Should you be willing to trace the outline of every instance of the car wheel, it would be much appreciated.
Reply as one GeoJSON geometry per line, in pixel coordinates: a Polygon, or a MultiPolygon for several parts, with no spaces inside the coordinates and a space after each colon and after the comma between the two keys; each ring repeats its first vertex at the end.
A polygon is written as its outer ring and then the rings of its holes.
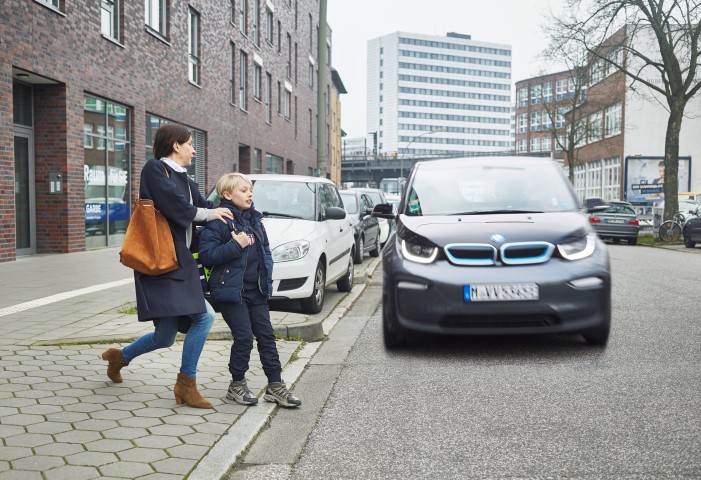
{"type": "Polygon", "coordinates": [[[323,263],[319,260],[314,277],[313,291],[310,297],[309,297],[300,302],[303,313],[315,314],[320,312],[323,306],[325,289],[325,271],[323,263]]]}
{"type": "Polygon", "coordinates": [[[696,244],[696,242],[692,241],[690,238],[690,232],[686,231],[688,232],[684,232],[684,244],[686,248],[694,248],[696,244]]]}
{"type": "Polygon", "coordinates": [[[632,246],[638,245],[637,244],[638,238],[636,237],[629,237],[628,240],[628,244],[632,246]]]}
{"type": "Polygon", "coordinates": [[[594,346],[605,346],[608,340],[610,331],[610,323],[607,323],[606,325],[598,327],[592,328],[581,333],[587,343],[588,344],[594,346]]]}
{"type": "Polygon", "coordinates": [[[393,303],[389,298],[389,294],[384,294],[383,299],[382,319],[383,321],[383,338],[384,344],[387,349],[396,349],[405,346],[407,342],[407,335],[403,328],[399,325],[394,308],[393,303]]]}
{"type": "Polygon", "coordinates": [[[376,240],[374,249],[369,252],[370,257],[378,257],[380,254],[381,247],[380,243],[379,232],[377,236],[376,235],[376,240]]]}
{"type": "Polygon", "coordinates": [[[354,260],[355,264],[360,264],[363,262],[364,252],[364,246],[363,235],[360,235],[356,244],[356,249],[354,257],[354,260]]]}
{"type": "Polygon", "coordinates": [[[337,287],[340,292],[350,292],[353,286],[354,282],[354,261],[352,257],[353,256],[349,256],[348,269],[345,275],[336,282],[337,287]]]}

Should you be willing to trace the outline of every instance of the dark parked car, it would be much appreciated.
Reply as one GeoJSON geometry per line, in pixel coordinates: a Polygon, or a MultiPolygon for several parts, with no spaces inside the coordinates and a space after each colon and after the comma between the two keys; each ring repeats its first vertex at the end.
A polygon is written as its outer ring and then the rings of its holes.
{"type": "Polygon", "coordinates": [[[601,239],[611,238],[616,245],[622,239],[626,240],[629,245],[636,245],[637,243],[640,226],[638,217],[632,206],[629,202],[613,200],[607,203],[607,208],[603,210],[591,212],[588,219],[601,239]]]}
{"type": "Polygon", "coordinates": [[[372,216],[374,204],[367,194],[359,191],[341,190],[340,193],[344,206],[352,225],[355,240],[354,261],[357,265],[363,262],[364,255],[367,251],[372,257],[378,257],[380,252],[380,231],[378,219],[372,216]]]}
{"type": "MultiPolygon", "coordinates": [[[[390,203],[382,190],[376,188],[362,187],[355,187],[347,189],[353,191],[359,191],[367,194],[375,205],[383,203],[390,203]]],[[[380,235],[380,243],[383,248],[395,226],[394,222],[381,218],[379,219],[380,235]]]]}
{"type": "MultiPolygon", "coordinates": [[[[686,221],[683,227],[683,233],[684,243],[687,248],[694,248],[697,243],[701,243],[701,206],[699,206],[695,209],[691,209],[687,211],[685,217],[686,221]]],[[[681,200],[680,202],[680,209],[681,207],[681,200]]]]}
{"type": "Polygon", "coordinates": [[[590,345],[606,345],[609,336],[611,317],[611,280],[607,248],[591,227],[569,182],[558,165],[549,159],[526,157],[474,157],[417,162],[408,180],[407,193],[401,200],[397,216],[388,203],[376,206],[372,215],[397,220],[397,230],[383,251],[383,335],[386,348],[401,346],[411,333],[470,334],[580,333],[590,345]]]}

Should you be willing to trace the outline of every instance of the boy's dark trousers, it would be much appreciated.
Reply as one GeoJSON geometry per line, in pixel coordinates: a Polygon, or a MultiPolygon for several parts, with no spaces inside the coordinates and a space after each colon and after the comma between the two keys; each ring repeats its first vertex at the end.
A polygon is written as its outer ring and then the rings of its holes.
{"type": "Polygon", "coordinates": [[[223,317],[230,329],[234,338],[234,342],[231,348],[229,370],[234,381],[239,381],[244,379],[249,367],[250,354],[252,350],[254,336],[257,341],[257,346],[264,372],[269,383],[281,381],[281,367],[273,329],[270,319],[267,298],[256,288],[242,291],[242,303],[220,302],[219,307],[223,317]]]}

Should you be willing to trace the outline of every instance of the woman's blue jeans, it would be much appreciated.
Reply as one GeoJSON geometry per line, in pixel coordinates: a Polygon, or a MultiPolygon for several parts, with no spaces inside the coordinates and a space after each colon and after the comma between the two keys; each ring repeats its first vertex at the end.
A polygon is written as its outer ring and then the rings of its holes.
{"type": "MultiPolygon", "coordinates": [[[[208,334],[215,319],[215,312],[209,303],[205,299],[206,313],[190,315],[192,323],[185,337],[182,354],[180,372],[190,377],[196,377],[197,364],[208,334]]],[[[129,345],[121,350],[124,362],[129,363],[138,356],[157,349],[170,347],[174,343],[178,330],[178,317],[165,317],[153,321],[155,327],[154,331],[144,335],[129,345]]]]}

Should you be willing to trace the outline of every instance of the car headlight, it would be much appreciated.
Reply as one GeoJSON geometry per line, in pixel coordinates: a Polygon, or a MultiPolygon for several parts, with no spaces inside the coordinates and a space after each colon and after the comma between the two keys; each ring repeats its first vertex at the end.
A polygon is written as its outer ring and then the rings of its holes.
{"type": "Polygon", "coordinates": [[[408,260],[419,263],[428,264],[433,262],[437,256],[438,252],[438,248],[434,246],[423,245],[418,243],[413,243],[406,240],[401,240],[401,247],[402,255],[408,260]]]}
{"type": "Polygon", "coordinates": [[[588,233],[586,235],[574,238],[570,238],[558,244],[557,247],[559,253],[565,260],[579,260],[591,256],[595,250],[596,242],[596,234],[588,233]]]}
{"type": "Polygon", "coordinates": [[[279,246],[272,251],[272,257],[273,261],[278,263],[296,260],[303,258],[308,253],[310,246],[310,242],[305,240],[298,240],[296,241],[286,243],[279,246]]]}

